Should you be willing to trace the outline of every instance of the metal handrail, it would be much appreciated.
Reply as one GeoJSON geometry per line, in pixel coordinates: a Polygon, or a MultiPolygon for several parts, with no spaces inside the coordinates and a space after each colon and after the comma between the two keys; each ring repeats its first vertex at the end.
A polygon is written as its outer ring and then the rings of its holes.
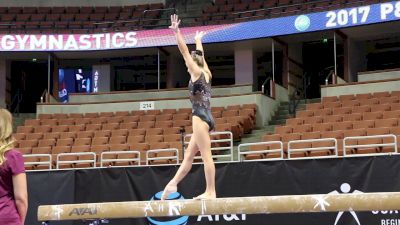
{"type": "Polygon", "coordinates": [[[345,137],[343,140],[343,156],[346,157],[369,156],[376,155],[389,155],[398,154],[397,142],[397,138],[396,135],[392,134],[387,134],[385,135],[379,135],[363,136],[345,137]],[[393,146],[394,150],[393,152],[379,153],[371,154],[373,153],[363,154],[348,154],[346,150],[349,149],[355,148],[376,147],[386,147],[388,146],[393,146]],[[387,143],[359,145],[360,144],[351,145],[347,145],[347,141],[350,140],[370,139],[379,138],[386,138],[384,137],[389,137],[393,138],[393,142],[387,143]]]}
{"type": "Polygon", "coordinates": [[[331,70],[328,75],[325,79],[325,85],[328,85],[329,84],[329,80],[331,76],[335,76],[335,74],[333,70],[331,70]]]}
{"type": "MultiPolygon", "coordinates": [[[[100,162],[100,166],[103,167],[105,167],[102,165],[106,162],[137,162],[139,166],[140,164],[141,166],[141,156],[140,151],[111,151],[107,152],[103,152],[101,153],[100,162]],[[104,155],[111,155],[126,154],[130,154],[128,153],[133,153],[137,155],[137,157],[136,158],[124,159],[117,159],[119,158],[113,159],[106,159],[105,160],[104,155]]],[[[112,166],[115,167],[119,167],[117,166],[112,166]]]]}
{"type": "Polygon", "coordinates": [[[25,158],[42,157],[48,157],[49,160],[47,161],[28,162],[24,162],[25,167],[26,166],[35,165],[47,165],[49,166],[48,170],[51,170],[52,168],[52,155],[50,154],[24,154],[23,157],[25,158]]]}
{"type": "Polygon", "coordinates": [[[268,142],[260,142],[250,143],[240,144],[238,147],[238,160],[239,162],[248,161],[273,161],[277,160],[282,159],[284,158],[283,143],[280,141],[272,141],[268,142]],[[267,153],[280,153],[280,157],[278,158],[265,158],[261,159],[247,160],[241,157],[242,156],[254,154],[264,154],[267,153]],[[279,144],[280,146],[279,148],[273,149],[258,150],[256,151],[243,150],[244,147],[262,145],[271,145],[274,144],[279,144]]]}
{"type": "Polygon", "coordinates": [[[11,102],[9,106],[10,108],[10,110],[12,110],[14,103],[15,105],[15,110],[14,108],[13,113],[18,113],[19,115],[19,108],[20,104],[23,99],[23,95],[20,89],[18,89],[11,102]]]}
{"type": "Polygon", "coordinates": [[[96,166],[96,154],[92,152],[76,152],[74,153],[60,153],[57,155],[56,168],[57,169],[61,169],[58,167],[62,164],[66,164],[81,163],[92,163],[94,169],[96,166]],[[93,156],[93,159],[85,160],[80,160],[79,158],[75,160],[60,160],[61,157],[66,156],[83,156],[86,155],[93,156]]]}
{"type": "Polygon", "coordinates": [[[40,98],[40,102],[43,103],[49,102],[48,101],[48,92],[46,88],[42,93],[40,98]]]}
{"type": "Polygon", "coordinates": [[[301,140],[297,140],[289,141],[288,144],[288,159],[302,159],[307,158],[305,159],[316,158],[328,158],[337,157],[338,155],[338,148],[337,139],[335,138],[322,138],[320,139],[313,139],[301,140]],[[320,156],[311,157],[297,158],[291,158],[291,153],[294,152],[301,152],[310,151],[308,152],[315,151],[320,151],[323,150],[333,150],[335,154],[336,155],[320,156]],[[318,147],[300,148],[294,148],[290,147],[294,144],[299,143],[316,143],[321,142],[324,141],[329,141],[334,143],[334,145],[325,147],[318,147]]]}
{"type": "Polygon", "coordinates": [[[21,90],[20,92],[20,89],[18,89],[12,100],[10,104],[11,107],[17,99],[20,94],[21,90]]]}
{"type": "Polygon", "coordinates": [[[270,80],[272,80],[272,77],[270,76],[268,77],[267,77],[265,81],[263,83],[261,87],[261,90],[263,94],[267,95],[265,92],[265,86],[268,82],[269,83],[270,80]]]}
{"type": "Polygon", "coordinates": [[[301,92],[301,90],[300,89],[296,87],[296,88],[293,93],[290,99],[289,100],[289,113],[294,114],[296,113],[296,110],[299,103],[301,99],[296,99],[295,97],[296,93],[301,92]]]}
{"type": "Polygon", "coordinates": [[[158,9],[154,9],[144,10],[142,13],[143,16],[142,17],[144,18],[146,13],[148,12],[157,11],[173,11],[175,15],[176,14],[178,13],[178,9],[177,9],[173,7],[169,7],[171,8],[158,9]]]}
{"type": "Polygon", "coordinates": [[[146,151],[146,165],[151,165],[150,161],[163,160],[167,160],[172,159],[170,160],[174,160],[177,162],[174,164],[168,164],[170,163],[164,164],[158,164],[161,165],[179,165],[179,153],[178,149],[174,148],[169,148],[165,149],[154,149],[146,151]],[[172,156],[152,157],[148,156],[152,153],[159,153],[162,152],[174,152],[176,156],[172,156]]]}
{"type": "Polygon", "coordinates": [[[296,99],[295,96],[297,93],[301,93],[299,96],[303,98],[306,102],[307,104],[307,89],[310,85],[309,78],[307,75],[307,72],[304,72],[302,79],[303,86],[303,90],[302,90],[298,87],[296,87],[290,99],[289,100],[289,112],[293,114],[295,114],[297,109],[297,107],[301,99],[296,99]]]}

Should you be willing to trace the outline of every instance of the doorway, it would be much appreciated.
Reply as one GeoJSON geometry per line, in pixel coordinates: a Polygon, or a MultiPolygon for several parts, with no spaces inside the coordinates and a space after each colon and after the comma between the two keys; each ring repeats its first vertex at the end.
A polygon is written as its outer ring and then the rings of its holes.
{"type": "Polygon", "coordinates": [[[48,64],[46,60],[33,59],[32,61],[11,61],[11,94],[13,102],[10,110],[13,112],[18,111],[21,113],[36,113],[36,104],[40,102],[40,98],[45,89],[47,89],[48,75],[48,64]],[[18,101],[16,97],[14,97],[18,94],[21,96],[19,104],[15,101],[18,101]],[[17,109],[17,105],[19,105],[19,110],[17,109]]]}

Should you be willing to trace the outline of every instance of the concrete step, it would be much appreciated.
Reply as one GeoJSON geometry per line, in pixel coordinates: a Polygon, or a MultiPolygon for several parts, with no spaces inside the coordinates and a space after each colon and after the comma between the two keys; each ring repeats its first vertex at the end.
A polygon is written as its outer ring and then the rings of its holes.
{"type": "Polygon", "coordinates": [[[281,119],[277,120],[271,120],[269,123],[269,125],[281,125],[285,124],[286,120],[287,119],[281,119]]]}
{"type": "MultiPolygon", "coordinates": [[[[275,112],[275,116],[273,116],[270,122],[261,128],[260,128],[253,130],[251,134],[245,134],[241,141],[242,142],[234,143],[235,147],[234,148],[234,154],[235,160],[237,157],[237,146],[242,143],[248,143],[259,142],[262,140],[262,136],[266,134],[269,134],[274,133],[276,125],[283,125],[285,124],[287,119],[295,117],[295,115],[291,114],[289,111],[289,102],[281,102],[279,106],[277,111],[275,112]]],[[[318,102],[321,100],[319,99],[309,99],[307,100],[301,100],[298,104],[296,110],[296,111],[303,110],[306,108],[306,104],[310,103],[311,102],[318,102]]]]}
{"type": "Polygon", "coordinates": [[[281,109],[283,110],[279,110],[275,112],[275,115],[291,115],[291,114],[288,109],[281,109]]]}
{"type": "Polygon", "coordinates": [[[273,116],[271,120],[286,120],[290,118],[292,118],[295,116],[291,115],[275,115],[277,116],[273,116]]]}
{"type": "MultiPolygon", "coordinates": [[[[266,134],[270,132],[271,132],[271,126],[267,126],[260,129],[253,130],[251,134],[245,134],[242,138],[240,143],[236,143],[236,145],[238,145],[244,143],[248,143],[259,142],[261,141],[261,137],[266,134]]],[[[273,127],[272,130],[273,132],[273,127]]]]}
{"type": "Polygon", "coordinates": [[[25,122],[25,120],[30,119],[34,119],[36,118],[36,114],[32,113],[22,113],[18,114],[13,114],[13,124],[14,132],[18,126],[23,126],[25,122]]]}
{"type": "Polygon", "coordinates": [[[273,132],[275,128],[275,125],[266,125],[264,128],[264,130],[268,132],[272,131],[273,132]]]}
{"type": "MultiPolygon", "coordinates": [[[[269,123],[269,125],[281,125],[285,124],[286,120],[286,119],[295,117],[295,115],[290,112],[289,108],[291,103],[289,102],[281,102],[277,110],[269,123]]],[[[310,103],[320,102],[320,99],[302,99],[304,100],[300,100],[297,102],[296,111],[304,110],[306,109],[306,105],[310,103]]]]}
{"type": "Polygon", "coordinates": [[[285,102],[287,101],[283,102],[280,102],[280,105],[284,106],[285,105],[289,105],[289,102],[285,102]]]}
{"type": "Polygon", "coordinates": [[[13,114],[13,118],[36,118],[36,114],[34,113],[21,113],[17,114],[13,114]]]}

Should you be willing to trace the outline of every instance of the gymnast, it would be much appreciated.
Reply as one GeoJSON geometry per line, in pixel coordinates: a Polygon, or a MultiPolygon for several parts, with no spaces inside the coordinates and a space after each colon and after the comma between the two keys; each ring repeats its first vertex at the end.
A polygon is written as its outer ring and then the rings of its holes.
{"type": "Polygon", "coordinates": [[[178,47],[183,57],[190,76],[189,86],[190,96],[190,100],[192,104],[192,122],[193,132],[182,163],[174,177],[166,186],[160,200],[165,200],[169,194],[177,191],[177,185],[187,174],[191,169],[194,157],[198,151],[200,151],[204,166],[206,185],[206,191],[193,199],[211,199],[216,198],[215,181],[215,167],[212,156],[211,149],[211,144],[209,132],[214,130],[215,123],[211,113],[210,101],[211,97],[211,81],[212,75],[205,60],[202,42],[202,38],[205,33],[197,31],[195,36],[196,50],[190,53],[179,28],[180,21],[175,14],[171,16],[171,26],[169,27],[174,33],[177,41],[178,47]]]}

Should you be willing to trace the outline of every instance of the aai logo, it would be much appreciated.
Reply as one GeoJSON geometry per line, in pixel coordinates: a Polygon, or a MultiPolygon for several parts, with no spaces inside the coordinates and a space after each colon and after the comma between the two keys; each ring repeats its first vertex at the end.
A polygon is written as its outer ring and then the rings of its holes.
{"type": "Polygon", "coordinates": [[[295,21],[295,28],[299,31],[303,31],[307,30],[310,26],[311,22],[309,17],[305,15],[301,15],[297,17],[295,21]]]}
{"type": "MultiPolygon", "coordinates": [[[[190,216],[178,216],[176,217],[172,217],[158,218],[156,219],[151,217],[147,217],[147,221],[148,220],[150,225],[186,225],[188,221],[189,217],[190,216]]],[[[171,193],[168,197],[167,200],[181,200],[185,198],[178,192],[173,192],[175,193],[171,193]]],[[[163,192],[161,191],[151,197],[150,201],[156,200],[160,200],[163,192]]]]}

